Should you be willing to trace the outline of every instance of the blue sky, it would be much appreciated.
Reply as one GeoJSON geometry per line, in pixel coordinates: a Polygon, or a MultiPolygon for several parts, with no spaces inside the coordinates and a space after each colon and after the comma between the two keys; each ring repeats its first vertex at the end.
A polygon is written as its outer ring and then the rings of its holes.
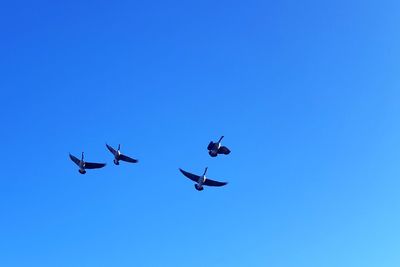
{"type": "Polygon", "coordinates": [[[16,1],[3,4],[0,10],[0,115],[2,144],[0,190],[0,266],[230,266],[342,266],[400,266],[400,197],[398,193],[400,186],[400,100],[398,63],[400,59],[399,5],[397,1],[287,1],[220,1],[118,2],[70,1],[64,3],[16,1]],[[179,174],[178,167],[200,174],[207,165],[209,178],[230,181],[226,187],[195,191],[193,183],[179,174]],[[68,156],[69,152],[77,155],[84,150],[88,161],[107,162],[106,168],[80,175],[68,156]],[[121,142],[123,152],[140,160],[138,165],[113,165],[111,155],[105,148],[105,142],[115,146],[121,142]],[[218,139],[220,135],[225,135],[224,143],[232,149],[230,156],[213,158],[208,156],[206,148],[209,141],[218,139]]]}

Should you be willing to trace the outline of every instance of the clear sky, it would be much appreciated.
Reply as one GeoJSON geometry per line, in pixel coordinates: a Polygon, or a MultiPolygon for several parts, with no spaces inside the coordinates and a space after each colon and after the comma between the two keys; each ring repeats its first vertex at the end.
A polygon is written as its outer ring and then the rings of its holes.
{"type": "Polygon", "coordinates": [[[0,266],[59,267],[146,266],[197,267],[208,266],[341,267],[400,266],[400,71],[400,5],[398,1],[311,1],[115,1],[5,1],[0,7],[0,137],[2,144],[0,186],[0,266]],[[181,175],[177,168],[200,174],[207,165],[209,178],[230,182],[227,186],[196,191],[192,182],[181,175]],[[108,162],[104,169],[89,171],[82,176],[68,156],[69,152],[78,156],[84,150],[87,161],[108,162]],[[112,165],[112,156],[106,149],[105,142],[115,146],[121,142],[123,152],[140,160],[139,164],[112,165]],[[209,157],[206,148],[209,141],[217,139],[225,134],[224,144],[233,151],[229,156],[209,157]]]}

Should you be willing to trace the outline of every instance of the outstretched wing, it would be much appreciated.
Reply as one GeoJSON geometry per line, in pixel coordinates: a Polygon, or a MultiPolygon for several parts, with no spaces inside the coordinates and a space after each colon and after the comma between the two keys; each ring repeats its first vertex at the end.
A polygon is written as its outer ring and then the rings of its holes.
{"type": "Polygon", "coordinates": [[[133,163],[137,163],[139,161],[136,159],[134,159],[122,154],[121,154],[119,158],[121,160],[127,162],[133,163]]]}
{"type": "Polygon", "coordinates": [[[107,164],[103,163],[95,163],[85,162],[85,169],[95,169],[104,167],[107,164]]]}
{"type": "Polygon", "coordinates": [[[195,182],[199,182],[198,181],[200,177],[200,176],[195,175],[191,173],[185,171],[181,169],[179,169],[182,173],[185,176],[191,180],[195,182]]]}
{"type": "Polygon", "coordinates": [[[225,146],[221,146],[218,150],[219,155],[220,154],[223,154],[228,155],[231,151],[226,147],[225,146]]]}
{"type": "Polygon", "coordinates": [[[70,154],[69,155],[70,159],[77,165],[79,166],[80,164],[80,160],[74,156],[70,154]]]}
{"type": "Polygon", "coordinates": [[[203,185],[212,186],[223,186],[227,184],[227,182],[220,182],[212,180],[207,178],[203,184],[203,185]]]}
{"type": "Polygon", "coordinates": [[[208,146],[207,149],[210,150],[213,148],[214,144],[212,141],[211,141],[208,146]]]}
{"type": "Polygon", "coordinates": [[[114,155],[116,155],[117,151],[113,148],[107,144],[106,145],[107,147],[110,152],[114,155]]]}

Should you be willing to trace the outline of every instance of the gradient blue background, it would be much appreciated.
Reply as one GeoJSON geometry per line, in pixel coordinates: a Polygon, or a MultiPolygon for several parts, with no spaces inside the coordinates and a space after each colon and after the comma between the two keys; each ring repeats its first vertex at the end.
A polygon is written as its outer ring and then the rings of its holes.
{"type": "Polygon", "coordinates": [[[285,1],[149,1],[145,3],[128,1],[65,1],[59,4],[52,1],[3,1],[0,10],[0,120],[1,124],[0,227],[0,266],[97,266],[248,266],[339,267],[400,266],[400,81],[399,76],[400,48],[400,5],[398,1],[285,1]],[[230,181],[225,188],[208,188],[198,193],[192,183],[179,173],[178,167],[200,174],[207,165],[210,178],[230,181]],[[80,175],[68,156],[69,152],[77,155],[84,150],[88,161],[108,162],[106,168],[80,175]],[[104,142],[115,146],[121,142],[123,152],[140,159],[140,164],[114,166],[104,142]],[[209,158],[206,148],[209,141],[218,139],[220,135],[225,135],[224,143],[233,151],[228,157],[209,158]]]}

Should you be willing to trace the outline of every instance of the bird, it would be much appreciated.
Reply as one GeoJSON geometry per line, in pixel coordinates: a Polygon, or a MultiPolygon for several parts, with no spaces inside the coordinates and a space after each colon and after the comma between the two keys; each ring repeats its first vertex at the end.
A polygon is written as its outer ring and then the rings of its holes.
{"type": "Polygon", "coordinates": [[[215,157],[219,154],[223,154],[226,155],[230,154],[231,151],[225,146],[221,146],[221,142],[224,137],[225,136],[220,136],[222,137],[218,140],[219,141],[215,143],[212,141],[210,142],[207,148],[209,150],[209,154],[211,157],[215,157]]]}
{"type": "Polygon", "coordinates": [[[223,186],[227,184],[227,182],[222,182],[216,181],[206,178],[206,173],[208,169],[208,167],[206,167],[204,172],[203,175],[199,176],[188,172],[184,170],[179,168],[180,172],[185,176],[196,183],[194,186],[195,186],[196,190],[200,191],[204,190],[203,185],[208,186],[223,186]]]}
{"type": "Polygon", "coordinates": [[[77,165],[79,166],[79,173],[84,174],[86,173],[86,169],[95,169],[104,167],[107,164],[103,163],[97,163],[85,162],[84,159],[84,152],[82,152],[81,160],[70,154],[69,155],[70,159],[77,165]]]}
{"type": "Polygon", "coordinates": [[[116,150],[112,147],[110,145],[106,144],[106,146],[110,152],[114,155],[114,159],[113,161],[115,165],[119,165],[119,161],[121,160],[127,162],[133,163],[137,163],[139,161],[136,159],[134,159],[122,154],[121,155],[120,148],[120,144],[118,145],[118,149],[116,150]]]}

